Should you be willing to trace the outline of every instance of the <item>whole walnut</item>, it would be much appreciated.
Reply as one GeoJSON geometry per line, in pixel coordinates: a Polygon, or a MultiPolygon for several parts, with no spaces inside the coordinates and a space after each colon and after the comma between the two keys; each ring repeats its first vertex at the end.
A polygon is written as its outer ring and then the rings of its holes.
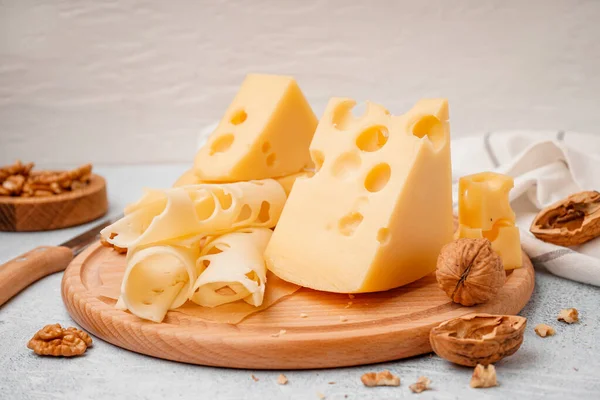
{"type": "Polygon", "coordinates": [[[506,276],[500,256],[492,249],[490,241],[484,238],[478,239],[460,238],[444,246],[438,258],[436,276],[439,285],[453,301],[466,306],[470,306],[486,302],[497,295],[499,291],[504,284],[506,276]]]}

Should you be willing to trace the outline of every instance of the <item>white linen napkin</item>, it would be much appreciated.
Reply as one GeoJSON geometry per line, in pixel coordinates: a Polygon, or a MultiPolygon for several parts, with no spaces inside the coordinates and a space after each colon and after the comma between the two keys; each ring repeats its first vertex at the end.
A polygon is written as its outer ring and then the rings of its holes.
{"type": "MultiPolygon", "coordinates": [[[[579,246],[567,248],[540,241],[529,232],[529,226],[539,210],[571,194],[584,190],[600,190],[600,135],[596,135],[559,131],[506,131],[489,133],[458,139],[452,141],[452,157],[454,192],[453,196],[455,209],[457,205],[458,177],[484,171],[495,171],[512,176],[515,180],[515,186],[511,193],[511,204],[517,216],[517,224],[520,229],[522,245],[536,267],[546,268],[549,272],[562,277],[589,284],[600,286],[600,237],[579,246]]],[[[205,144],[207,136],[216,128],[217,122],[204,128],[200,133],[198,139],[198,148],[205,144]]]]}
{"type": "Polygon", "coordinates": [[[555,131],[504,131],[458,139],[452,142],[452,156],[455,209],[457,204],[458,178],[465,175],[485,171],[493,171],[513,176],[516,185],[511,192],[511,204],[517,216],[517,224],[520,229],[522,245],[536,267],[541,267],[558,276],[585,283],[600,286],[600,237],[581,245],[568,248],[547,243],[537,239],[529,231],[530,224],[539,210],[571,194],[585,190],[600,190],[600,136],[573,132],[555,131]]]}

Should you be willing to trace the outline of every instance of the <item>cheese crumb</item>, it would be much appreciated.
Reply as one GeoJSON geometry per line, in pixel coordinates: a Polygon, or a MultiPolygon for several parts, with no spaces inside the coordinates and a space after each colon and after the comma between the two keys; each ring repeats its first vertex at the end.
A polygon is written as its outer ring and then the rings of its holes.
{"type": "Polygon", "coordinates": [[[352,301],[349,301],[345,307],[345,308],[349,308],[353,303],[352,301]]]}
{"type": "Polygon", "coordinates": [[[339,317],[341,322],[345,322],[349,319],[348,318],[344,316],[341,316],[339,317]]]}
{"type": "Polygon", "coordinates": [[[555,333],[555,329],[552,327],[546,324],[539,324],[535,326],[534,330],[538,336],[543,337],[549,336],[553,336],[555,333]]]}
{"type": "Polygon", "coordinates": [[[286,385],[288,383],[288,379],[287,378],[284,374],[281,374],[278,376],[277,383],[281,385],[286,385]]]}
{"type": "Polygon", "coordinates": [[[260,381],[259,380],[259,378],[258,378],[254,375],[252,373],[251,378],[256,382],[260,381]]]}
{"type": "Polygon", "coordinates": [[[317,396],[320,397],[318,398],[322,400],[326,398],[327,397],[323,394],[319,392],[317,392],[317,396]]]}
{"type": "Polygon", "coordinates": [[[565,309],[561,310],[557,318],[558,321],[561,321],[570,324],[574,323],[579,321],[579,317],[578,310],[574,308],[568,308],[570,309],[565,309]]]}
{"type": "Polygon", "coordinates": [[[287,331],[283,329],[281,330],[277,333],[271,335],[271,337],[280,337],[280,336],[285,334],[286,332],[287,331]]]}
{"type": "Polygon", "coordinates": [[[300,316],[300,318],[304,318],[308,317],[308,314],[304,313],[301,313],[300,316]]]}
{"type": "Polygon", "coordinates": [[[348,294],[348,295],[350,299],[354,299],[355,297],[356,296],[352,294],[348,294]]]}

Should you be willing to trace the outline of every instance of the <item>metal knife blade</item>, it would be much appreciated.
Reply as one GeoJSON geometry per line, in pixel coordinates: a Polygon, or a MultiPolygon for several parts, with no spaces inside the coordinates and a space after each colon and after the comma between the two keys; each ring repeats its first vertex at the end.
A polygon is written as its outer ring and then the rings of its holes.
{"type": "Polygon", "coordinates": [[[114,218],[102,221],[81,234],[72,238],[65,242],[59,245],[60,246],[69,248],[73,251],[73,256],[76,256],[80,253],[92,243],[99,239],[99,235],[101,230],[106,227],[110,225],[123,217],[123,215],[120,215],[114,218]]]}

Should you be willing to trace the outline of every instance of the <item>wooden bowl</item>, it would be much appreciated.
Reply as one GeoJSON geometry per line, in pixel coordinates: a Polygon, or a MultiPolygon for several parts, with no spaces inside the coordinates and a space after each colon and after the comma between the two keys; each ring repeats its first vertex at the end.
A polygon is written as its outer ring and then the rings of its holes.
{"type": "Polygon", "coordinates": [[[27,231],[43,231],[68,227],[85,223],[101,217],[107,212],[108,204],[105,179],[100,176],[92,174],[89,184],[84,188],[73,191],[46,197],[0,197],[0,231],[22,232],[27,231]]]}

